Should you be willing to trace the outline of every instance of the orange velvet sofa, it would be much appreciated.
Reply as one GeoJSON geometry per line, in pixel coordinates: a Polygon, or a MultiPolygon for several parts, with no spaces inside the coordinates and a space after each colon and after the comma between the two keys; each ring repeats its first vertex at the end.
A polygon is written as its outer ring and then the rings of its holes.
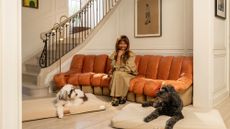
{"type": "MultiPolygon", "coordinates": [[[[138,75],[130,81],[130,86],[127,98],[130,101],[134,101],[142,103],[147,100],[152,100],[163,84],[172,84],[182,99],[184,105],[188,105],[192,103],[192,93],[193,71],[193,60],[191,56],[169,56],[147,55],[137,55],[135,61],[138,71],[138,75]]],[[[109,91],[110,77],[108,77],[108,73],[111,68],[111,62],[107,55],[84,55],[78,54],[73,57],[70,67],[69,71],[57,74],[54,77],[54,81],[57,87],[59,88],[63,87],[66,83],[72,84],[81,88],[85,92],[90,92],[99,95],[109,95],[109,91]]]]}

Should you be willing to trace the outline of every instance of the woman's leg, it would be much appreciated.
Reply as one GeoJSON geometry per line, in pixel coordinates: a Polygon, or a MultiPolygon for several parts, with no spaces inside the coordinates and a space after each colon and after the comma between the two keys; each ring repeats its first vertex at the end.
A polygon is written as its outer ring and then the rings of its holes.
{"type": "Polygon", "coordinates": [[[116,97],[115,102],[117,102],[116,98],[117,99],[118,99],[120,104],[124,104],[126,101],[126,96],[128,92],[129,87],[129,83],[132,77],[133,78],[134,76],[129,74],[125,72],[119,71],[114,71],[113,74],[110,87],[111,90],[110,95],[114,97],[116,97]]]}

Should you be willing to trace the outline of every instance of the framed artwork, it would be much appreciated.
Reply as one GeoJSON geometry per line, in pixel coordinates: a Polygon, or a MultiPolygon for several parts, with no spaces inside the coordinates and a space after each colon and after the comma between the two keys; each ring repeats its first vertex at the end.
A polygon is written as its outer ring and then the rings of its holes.
{"type": "Polygon", "coordinates": [[[162,9],[161,4],[162,4],[161,0],[135,0],[135,37],[146,37],[157,36],[161,36],[162,32],[162,15],[162,9]]]}
{"type": "Polygon", "coordinates": [[[23,7],[36,8],[38,9],[39,5],[39,1],[37,0],[23,0],[22,4],[23,2],[23,7]]]}
{"type": "Polygon", "coordinates": [[[215,0],[215,16],[219,17],[220,18],[225,19],[226,17],[226,0],[215,0]]]}

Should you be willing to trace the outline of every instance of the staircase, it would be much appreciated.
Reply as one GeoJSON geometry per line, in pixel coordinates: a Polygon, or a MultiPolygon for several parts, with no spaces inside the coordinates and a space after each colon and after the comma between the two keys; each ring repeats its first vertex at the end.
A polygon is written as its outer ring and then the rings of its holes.
{"type": "Polygon", "coordinates": [[[23,94],[23,98],[29,98],[34,97],[32,98],[47,96],[49,92],[49,90],[47,86],[43,86],[39,87],[37,85],[37,78],[40,72],[40,68],[41,69],[38,62],[39,58],[39,55],[37,55],[28,60],[24,63],[25,69],[22,74],[22,83],[23,89],[22,87],[23,94]]]}
{"type": "MultiPolygon", "coordinates": [[[[40,36],[44,44],[44,48],[40,53],[28,60],[24,64],[25,69],[22,76],[23,88],[23,94],[26,99],[26,96],[33,97],[42,97],[49,96],[49,86],[44,84],[45,79],[39,79],[39,76],[44,75],[45,72],[41,73],[43,69],[48,69],[52,67],[56,63],[64,56],[70,52],[74,49],[77,48],[83,44],[86,44],[88,38],[93,35],[95,30],[99,28],[100,23],[105,20],[105,16],[106,17],[113,12],[115,8],[121,0],[89,0],[82,9],[77,12],[70,17],[62,16],[60,19],[60,23],[55,23],[53,27],[48,31],[43,33],[42,32],[40,36]]],[[[45,71],[51,71],[47,70],[45,71]]]]}

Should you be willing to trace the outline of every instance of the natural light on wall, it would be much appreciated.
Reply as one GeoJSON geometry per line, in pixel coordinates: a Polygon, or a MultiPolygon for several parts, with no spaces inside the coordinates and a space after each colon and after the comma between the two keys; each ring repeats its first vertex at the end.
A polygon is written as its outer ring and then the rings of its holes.
{"type": "Polygon", "coordinates": [[[81,2],[81,0],[69,0],[69,16],[70,16],[75,13],[79,10],[80,10],[81,2]]]}

